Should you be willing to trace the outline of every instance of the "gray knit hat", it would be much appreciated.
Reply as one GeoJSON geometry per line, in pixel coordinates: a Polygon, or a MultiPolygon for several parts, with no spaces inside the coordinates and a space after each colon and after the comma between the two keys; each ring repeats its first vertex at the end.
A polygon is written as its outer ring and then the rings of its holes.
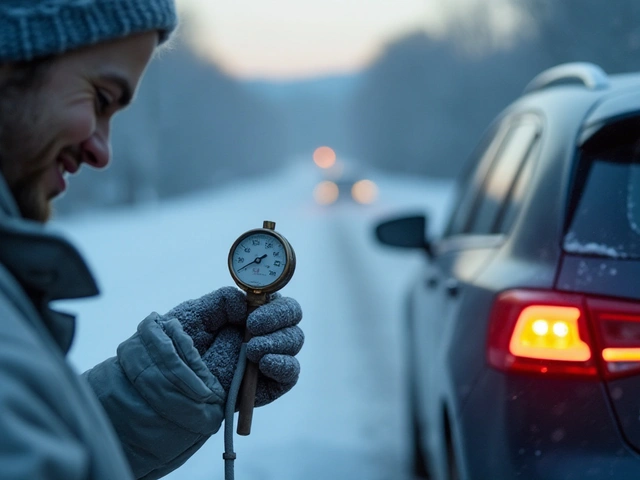
{"type": "Polygon", "coordinates": [[[28,61],[38,57],[62,53],[66,51],[146,31],[159,30],[161,42],[165,41],[176,26],[177,20],[174,0],[0,0],[0,64],[19,61],[28,61]]]}

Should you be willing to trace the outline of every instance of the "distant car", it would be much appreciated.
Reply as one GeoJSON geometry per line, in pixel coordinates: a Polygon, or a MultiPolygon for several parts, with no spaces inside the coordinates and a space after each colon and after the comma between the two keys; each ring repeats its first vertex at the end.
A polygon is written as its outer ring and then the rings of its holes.
{"type": "Polygon", "coordinates": [[[365,204],[370,204],[376,201],[378,194],[378,189],[377,184],[366,175],[365,169],[348,162],[339,161],[330,167],[322,170],[322,177],[316,185],[314,189],[314,197],[317,203],[324,205],[330,205],[340,202],[346,201],[350,203],[365,204]]]}
{"type": "Polygon", "coordinates": [[[640,73],[609,75],[592,63],[570,63],[544,71],[531,81],[520,98],[505,109],[488,129],[459,183],[458,197],[445,230],[435,238],[429,238],[427,215],[404,215],[377,224],[376,239],[387,245],[424,250],[427,259],[406,297],[406,340],[410,415],[416,474],[422,478],[484,480],[543,479],[640,479],[640,73]]]}

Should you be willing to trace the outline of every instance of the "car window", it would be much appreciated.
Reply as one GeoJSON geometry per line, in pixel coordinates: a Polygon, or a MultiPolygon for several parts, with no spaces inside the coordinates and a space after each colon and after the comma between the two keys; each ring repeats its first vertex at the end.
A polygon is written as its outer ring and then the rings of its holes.
{"type": "Polygon", "coordinates": [[[563,249],[567,252],[618,258],[640,258],[640,117],[633,117],[607,126],[597,132],[581,149],[573,188],[569,222],[563,243],[563,249]]]}
{"type": "Polygon", "coordinates": [[[520,120],[511,127],[490,168],[484,182],[469,223],[465,229],[465,233],[478,234],[490,234],[495,232],[494,228],[498,222],[499,216],[508,197],[513,188],[514,182],[539,133],[539,125],[533,116],[520,120]]]}
{"type": "Polygon", "coordinates": [[[489,130],[468,162],[468,169],[458,183],[458,200],[454,209],[453,214],[445,231],[445,237],[462,233],[469,220],[476,199],[479,193],[484,178],[488,171],[505,134],[506,128],[502,125],[497,125],[489,130]]]}
{"type": "Polygon", "coordinates": [[[520,210],[532,176],[533,174],[539,148],[539,143],[540,135],[535,137],[534,143],[519,170],[512,191],[509,195],[506,203],[496,222],[496,227],[494,230],[498,233],[508,233],[515,221],[520,210]]]}

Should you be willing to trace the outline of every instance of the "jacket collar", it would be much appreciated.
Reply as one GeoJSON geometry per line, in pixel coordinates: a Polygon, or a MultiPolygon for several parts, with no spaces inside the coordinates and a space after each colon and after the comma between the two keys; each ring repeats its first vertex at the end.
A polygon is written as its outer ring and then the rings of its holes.
{"type": "Polygon", "coordinates": [[[81,298],[97,295],[99,291],[94,278],[79,252],[71,243],[42,224],[22,218],[15,202],[2,175],[0,175],[0,261],[12,274],[32,299],[37,299],[38,307],[50,330],[64,351],[68,351],[75,326],[68,316],[56,315],[49,315],[47,311],[49,302],[55,300],[81,298]]]}

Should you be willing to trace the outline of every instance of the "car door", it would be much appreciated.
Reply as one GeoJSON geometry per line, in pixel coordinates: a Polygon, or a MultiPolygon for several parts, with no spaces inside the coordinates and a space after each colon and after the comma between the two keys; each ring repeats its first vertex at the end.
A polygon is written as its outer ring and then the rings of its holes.
{"type": "MultiPolygon", "coordinates": [[[[478,330],[478,326],[472,327],[461,337],[467,327],[459,323],[458,315],[464,302],[475,302],[482,290],[473,284],[476,275],[503,243],[506,206],[513,192],[516,181],[541,132],[541,123],[535,115],[519,115],[506,118],[491,129],[472,161],[466,178],[460,183],[460,195],[448,225],[441,239],[433,243],[434,256],[417,286],[412,304],[414,319],[415,342],[426,342],[426,346],[417,344],[415,348],[420,378],[419,399],[428,405],[429,413],[425,422],[430,435],[439,430],[427,427],[442,418],[441,404],[471,388],[464,381],[454,378],[453,371],[463,358],[477,365],[466,365],[477,368],[478,360],[467,357],[467,345],[454,344],[462,337],[468,342],[482,341],[482,337],[467,334],[471,331],[478,330]]],[[[472,303],[467,303],[467,309],[475,309],[472,303]]],[[[468,318],[472,323],[476,318],[468,318]]]]}

